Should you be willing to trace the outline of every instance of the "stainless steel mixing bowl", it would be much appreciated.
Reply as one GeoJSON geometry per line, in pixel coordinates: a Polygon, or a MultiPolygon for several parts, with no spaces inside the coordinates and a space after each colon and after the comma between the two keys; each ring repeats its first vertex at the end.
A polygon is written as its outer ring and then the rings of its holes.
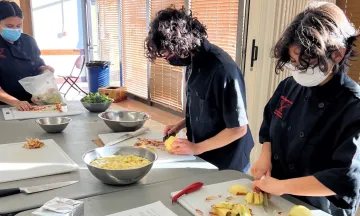
{"type": "Polygon", "coordinates": [[[131,111],[105,111],[107,112],[100,113],[98,116],[104,121],[107,126],[115,132],[125,132],[134,131],[142,127],[147,120],[149,119],[149,115],[145,113],[141,112],[131,111]]]}
{"type": "Polygon", "coordinates": [[[94,149],[89,151],[83,155],[83,160],[86,164],[91,173],[99,180],[106,184],[115,185],[125,185],[134,183],[140,180],[149,172],[157,158],[158,157],[156,153],[148,149],[138,147],[126,146],[111,146],[109,147],[103,147],[94,149]],[[90,165],[91,162],[99,158],[114,155],[130,155],[130,154],[146,158],[152,162],[145,166],[138,168],[133,169],[115,170],[111,170],[98,168],[90,165]]]}
{"type": "Polygon", "coordinates": [[[39,124],[42,129],[49,133],[59,133],[63,131],[71,121],[71,119],[67,117],[50,117],[46,118],[41,118],[36,120],[36,123],[39,124]]]}
{"type": "Polygon", "coordinates": [[[88,111],[98,113],[106,111],[110,106],[111,105],[113,101],[109,102],[103,103],[89,103],[81,102],[82,104],[88,111]]]}

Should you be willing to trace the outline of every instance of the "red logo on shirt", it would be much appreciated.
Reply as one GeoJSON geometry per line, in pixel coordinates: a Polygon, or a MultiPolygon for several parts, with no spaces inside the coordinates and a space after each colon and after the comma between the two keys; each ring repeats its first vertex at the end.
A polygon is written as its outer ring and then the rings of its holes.
{"type": "Polygon", "coordinates": [[[4,48],[0,48],[0,58],[6,58],[6,57],[3,53],[5,49],[4,48]]]}
{"type": "Polygon", "coordinates": [[[274,112],[274,114],[278,116],[280,118],[284,117],[283,116],[283,110],[290,107],[290,106],[294,103],[286,98],[287,97],[281,96],[281,100],[280,103],[279,108],[277,108],[274,112]]]}

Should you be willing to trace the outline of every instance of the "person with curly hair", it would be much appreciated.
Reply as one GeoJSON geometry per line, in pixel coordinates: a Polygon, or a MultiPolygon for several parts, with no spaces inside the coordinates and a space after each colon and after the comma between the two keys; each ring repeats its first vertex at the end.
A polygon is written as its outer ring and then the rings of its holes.
{"type": "Polygon", "coordinates": [[[298,14],[282,35],[272,51],[276,62],[276,72],[278,73],[286,68],[291,71],[292,76],[287,78],[280,83],[264,110],[263,121],[260,131],[260,141],[263,145],[260,157],[252,166],[251,171],[255,179],[253,186],[254,191],[261,190],[276,195],[290,194],[307,203],[334,216],[355,216],[359,204],[360,184],[360,86],[346,74],[352,59],[355,55],[354,48],[356,40],[359,36],[359,32],[349,21],[342,10],[334,4],[323,2],[313,2],[302,12],[298,14]]]}
{"type": "Polygon", "coordinates": [[[231,57],[223,50],[207,41],[207,32],[205,26],[190,14],[187,14],[184,8],[180,9],[170,7],[158,12],[151,24],[149,32],[145,42],[146,55],[149,60],[154,62],[157,58],[163,58],[170,64],[174,66],[186,66],[186,80],[187,84],[186,91],[186,118],[175,125],[165,126],[164,135],[176,134],[182,129],[186,127],[187,131],[187,139],[177,139],[172,145],[171,153],[182,155],[197,155],[221,169],[231,169],[246,172],[250,166],[249,158],[250,152],[254,144],[248,124],[246,109],[246,99],[244,79],[240,70],[231,57]]]}

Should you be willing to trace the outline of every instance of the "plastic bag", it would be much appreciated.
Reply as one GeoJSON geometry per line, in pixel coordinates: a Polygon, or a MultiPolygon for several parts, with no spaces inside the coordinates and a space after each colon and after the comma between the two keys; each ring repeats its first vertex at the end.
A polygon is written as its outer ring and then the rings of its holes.
{"type": "Polygon", "coordinates": [[[23,78],[23,79],[19,80],[19,82],[28,93],[32,94],[32,96],[36,98],[40,103],[45,105],[52,104],[60,104],[64,102],[62,97],[58,89],[54,75],[51,71],[47,70],[45,72],[37,76],[23,78]]]}

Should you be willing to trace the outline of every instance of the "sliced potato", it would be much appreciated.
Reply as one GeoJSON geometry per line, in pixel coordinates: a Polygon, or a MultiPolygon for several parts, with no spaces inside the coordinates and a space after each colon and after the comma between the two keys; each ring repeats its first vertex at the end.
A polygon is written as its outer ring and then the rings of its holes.
{"type": "Polygon", "coordinates": [[[231,187],[230,187],[229,191],[231,194],[239,196],[240,195],[247,195],[248,191],[249,192],[247,188],[248,187],[243,186],[238,184],[239,185],[234,185],[231,187]]]}

